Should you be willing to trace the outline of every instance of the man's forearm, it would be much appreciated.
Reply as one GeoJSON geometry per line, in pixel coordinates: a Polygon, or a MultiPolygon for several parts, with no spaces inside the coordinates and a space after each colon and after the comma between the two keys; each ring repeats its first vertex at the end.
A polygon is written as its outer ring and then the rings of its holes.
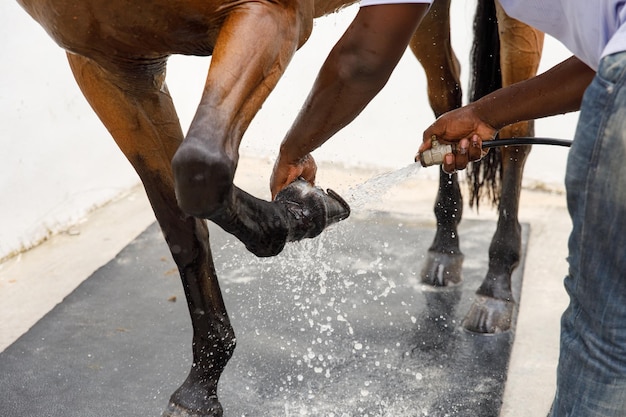
{"type": "Polygon", "coordinates": [[[496,91],[471,104],[476,114],[484,121],[498,130],[505,126],[520,121],[536,119],[579,110],[583,94],[595,74],[593,70],[575,57],[572,57],[542,74],[496,91]]]}
{"type": "Polygon", "coordinates": [[[412,3],[414,4],[391,4],[362,7],[349,28],[332,50],[324,64],[304,105],[281,145],[281,154],[293,161],[306,155],[321,145],[336,133],[355,119],[384,86],[405,51],[409,41],[419,23],[428,10],[428,4],[412,3]]]}
{"type": "Polygon", "coordinates": [[[281,147],[281,152],[294,157],[301,157],[311,152],[320,146],[336,133],[354,120],[377,94],[387,81],[388,74],[377,82],[368,78],[361,80],[357,77],[346,77],[332,60],[332,54],[322,68],[309,95],[292,126],[286,136],[281,147]]]}

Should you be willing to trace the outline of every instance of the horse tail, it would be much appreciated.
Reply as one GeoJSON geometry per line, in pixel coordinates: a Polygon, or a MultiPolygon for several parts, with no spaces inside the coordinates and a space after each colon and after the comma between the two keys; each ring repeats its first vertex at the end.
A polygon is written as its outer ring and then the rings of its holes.
{"type": "MultiPolygon", "coordinates": [[[[500,63],[500,46],[495,0],[478,0],[473,26],[474,36],[470,59],[470,71],[469,100],[474,101],[502,87],[502,83],[500,63]]],[[[468,165],[467,172],[470,199],[469,204],[471,208],[475,205],[478,210],[480,200],[484,197],[488,198],[494,206],[499,204],[501,189],[502,169],[501,152],[497,147],[489,152],[482,160],[474,162],[468,165]]]]}

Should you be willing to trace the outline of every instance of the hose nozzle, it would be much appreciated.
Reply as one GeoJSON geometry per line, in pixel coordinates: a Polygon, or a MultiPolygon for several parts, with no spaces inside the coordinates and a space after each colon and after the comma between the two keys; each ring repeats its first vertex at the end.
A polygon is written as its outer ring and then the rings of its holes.
{"type": "Polygon", "coordinates": [[[422,166],[426,167],[434,165],[440,165],[443,163],[445,155],[453,152],[453,147],[449,144],[441,144],[437,141],[435,134],[431,138],[431,148],[419,154],[419,158],[422,166]]]}
{"type": "MultiPolygon", "coordinates": [[[[483,141],[482,146],[483,149],[488,149],[493,147],[506,146],[531,145],[552,145],[570,147],[572,143],[572,140],[552,138],[530,137],[512,137],[514,138],[483,141]]],[[[456,146],[448,144],[440,144],[435,135],[431,135],[431,148],[418,155],[421,163],[424,167],[443,164],[444,156],[448,153],[453,153],[456,146]]]]}

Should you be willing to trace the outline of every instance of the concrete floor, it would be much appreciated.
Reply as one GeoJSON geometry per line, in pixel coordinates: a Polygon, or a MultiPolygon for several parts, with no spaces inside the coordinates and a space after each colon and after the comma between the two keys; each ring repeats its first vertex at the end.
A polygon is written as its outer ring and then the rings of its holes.
{"type": "MultiPolygon", "coordinates": [[[[564,194],[524,188],[519,219],[531,226],[516,334],[505,391],[501,417],[546,416],[554,392],[556,363],[558,354],[559,317],[566,305],[566,296],[561,283],[567,269],[565,260],[567,238],[571,224],[567,214],[564,194]]],[[[4,301],[0,305],[0,315],[3,319],[0,329],[0,350],[4,349],[28,329],[94,271],[105,264],[155,220],[141,188],[136,188],[127,195],[94,212],[82,223],[62,234],[55,236],[40,246],[0,265],[0,292],[4,301]]],[[[383,200],[369,202],[359,209],[382,210],[421,216],[427,221],[432,218],[432,206],[436,192],[436,183],[417,173],[387,192],[383,200]]],[[[332,188],[347,197],[353,189],[381,171],[363,169],[348,169],[335,165],[321,165],[318,174],[318,184],[332,188]]],[[[267,198],[268,175],[271,170],[271,161],[241,158],[236,184],[257,196],[267,198]]],[[[496,220],[495,212],[483,206],[480,213],[466,209],[465,218],[496,220]]]]}

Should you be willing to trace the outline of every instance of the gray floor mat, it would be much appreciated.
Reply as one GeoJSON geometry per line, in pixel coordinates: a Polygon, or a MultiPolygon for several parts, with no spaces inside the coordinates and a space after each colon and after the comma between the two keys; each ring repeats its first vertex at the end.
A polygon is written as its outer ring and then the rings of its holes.
{"type": "MultiPolygon", "coordinates": [[[[454,288],[434,291],[419,284],[419,270],[434,233],[432,224],[380,212],[361,218],[353,217],[327,230],[318,238],[290,245],[276,258],[258,259],[248,253],[240,242],[216,228],[211,227],[211,243],[225,301],[237,336],[237,349],[221,380],[219,394],[226,416],[332,416],[336,417],[363,416],[448,416],[495,417],[499,414],[514,331],[494,336],[476,336],[460,329],[460,324],[486,271],[488,246],[496,223],[484,221],[463,221],[460,230],[462,250],[465,254],[464,283],[454,288]]],[[[170,395],[185,378],[190,365],[191,328],[180,280],[158,228],[153,224],[111,261],[97,271],[15,343],[0,354],[0,417],[102,417],[159,416],[170,395]]],[[[525,258],[514,273],[514,296],[519,300],[525,258]]],[[[528,225],[523,225],[523,252],[528,240],[528,225]]]]}

